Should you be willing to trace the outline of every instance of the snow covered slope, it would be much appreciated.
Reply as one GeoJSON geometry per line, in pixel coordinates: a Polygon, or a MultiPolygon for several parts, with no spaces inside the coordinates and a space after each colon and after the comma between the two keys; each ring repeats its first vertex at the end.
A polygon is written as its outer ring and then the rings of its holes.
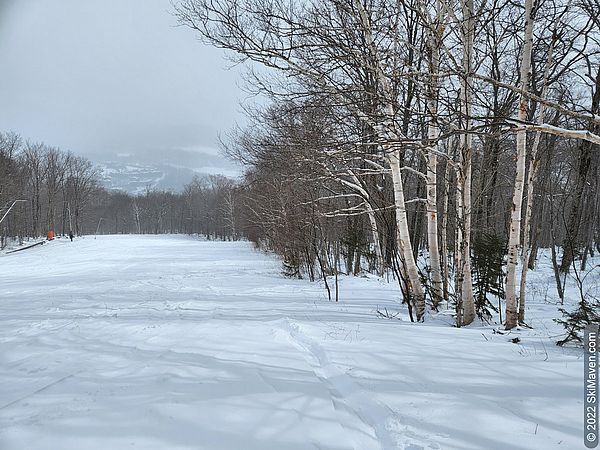
{"type": "Polygon", "coordinates": [[[102,236],[69,242],[64,240],[0,258],[0,448],[4,450],[41,449],[359,449],[474,449],[582,449],[582,362],[577,352],[556,348],[544,330],[550,324],[541,295],[530,311],[539,312],[535,332],[521,334],[523,345],[509,342],[513,336],[493,334],[491,327],[451,328],[441,317],[422,325],[377,317],[376,308],[397,309],[397,285],[373,278],[346,278],[341,281],[342,303],[329,303],[318,283],[282,278],[278,260],[253,250],[249,243],[207,242],[179,236],[102,236]]]}
{"type": "Polygon", "coordinates": [[[100,171],[102,184],[106,188],[110,190],[124,191],[133,194],[143,194],[146,190],[159,189],[178,191],[183,189],[183,186],[191,181],[196,174],[192,169],[178,168],[164,164],[159,165],[153,164],[142,164],[133,162],[127,163],[110,161],[97,164],[97,166],[100,171]]]}

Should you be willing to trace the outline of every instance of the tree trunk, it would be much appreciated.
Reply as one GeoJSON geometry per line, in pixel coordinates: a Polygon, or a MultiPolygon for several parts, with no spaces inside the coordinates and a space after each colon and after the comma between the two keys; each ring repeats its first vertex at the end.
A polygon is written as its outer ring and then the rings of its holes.
{"type": "MultiPolygon", "coordinates": [[[[521,325],[525,320],[526,286],[527,272],[529,268],[529,259],[531,251],[530,239],[531,227],[531,221],[533,209],[533,197],[535,185],[538,176],[539,166],[539,161],[538,152],[541,136],[541,132],[537,131],[535,137],[531,152],[531,158],[528,171],[527,186],[527,191],[525,201],[525,211],[523,229],[523,249],[521,259],[522,268],[519,293],[519,304],[518,321],[521,325]]],[[[541,98],[545,98],[547,89],[550,68],[553,62],[553,53],[556,36],[555,32],[549,48],[544,70],[541,98]]],[[[540,105],[539,117],[538,120],[540,124],[544,124],[545,114],[545,105],[540,105]]]]}
{"type": "Polygon", "coordinates": [[[400,150],[394,149],[386,156],[391,169],[393,183],[394,197],[396,217],[397,239],[398,248],[406,276],[406,288],[411,303],[415,309],[417,321],[423,321],[425,312],[425,303],[424,290],[419,276],[418,269],[413,253],[408,224],[400,164],[400,150]]]}
{"type": "Polygon", "coordinates": [[[462,0],[461,4],[463,15],[462,35],[463,41],[463,65],[464,75],[461,90],[461,110],[464,128],[462,138],[462,144],[460,153],[461,173],[460,179],[462,199],[461,203],[462,215],[462,229],[460,243],[461,256],[460,258],[461,266],[459,266],[461,282],[460,290],[461,296],[462,315],[461,320],[456,323],[460,326],[472,323],[475,318],[475,310],[472,285],[471,270],[470,240],[471,236],[471,208],[472,150],[472,135],[470,131],[470,125],[472,113],[472,66],[474,49],[475,21],[473,0],[462,0]]]}
{"type": "MultiPolygon", "coordinates": [[[[436,309],[443,298],[443,288],[438,239],[437,189],[437,152],[439,148],[438,140],[440,132],[437,122],[439,81],[439,43],[438,28],[437,24],[429,24],[428,43],[430,57],[429,64],[429,89],[427,94],[428,124],[428,144],[430,148],[428,155],[426,186],[427,210],[427,232],[431,278],[431,288],[433,308],[436,309]]],[[[438,0],[436,4],[437,8],[436,21],[441,20],[439,16],[441,8],[438,0]]]]}
{"type": "MultiPolygon", "coordinates": [[[[516,270],[520,240],[522,204],[526,161],[526,130],[519,130],[516,137],[517,155],[516,174],[513,195],[510,225],[506,289],[506,329],[511,329],[518,325],[517,295],[516,290],[516,270]]],[[[531,66],[531,54],[533,35],[533,21],[532,12],[533,0],[525,0],[525,28],[523,49],[521,58],[520,79],[520,89],[524,92],[528,92],[529,82],[529,74],[531,66]]],[[[525,95],[521,94],[519,103],[518,118],[521,123],[527,120],[528,99],[525,95]]]]}
{"type": "Polygon", "coordinates": [[[446,161],[444,173],[444,184],[441,215],[442,219],[441,224],[441,254],[443,290],[443,297],[445,301],[449,301],[448,282],[449,277],[448,262],[448,243],[447,236],[448,218],[447,220],[448,212],[448,202],[449,198],[448,194],[449,190],[448,163],[446,161]]]}

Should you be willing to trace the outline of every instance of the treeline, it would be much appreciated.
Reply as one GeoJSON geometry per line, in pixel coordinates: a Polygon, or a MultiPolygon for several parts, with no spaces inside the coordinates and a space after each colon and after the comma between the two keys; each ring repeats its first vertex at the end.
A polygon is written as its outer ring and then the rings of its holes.
{"type": "Polygon", "coordinates": [[[66,234],[71,230],[78,234],[82,233],[83,212],[93,196],[99,189],[97,172],[90,161],[46,144],[26,141],[19,135],[13,132],[0,133],[0,203],[1,211],[0,218],[5,217],[1,224],[2,240],[3,245],[7,237],[37,237],[45,234],[50,230],[66,234]]]}
{"type": "Polygon", "coordinates": [[[193,28],[206,43],[229,50],[234,62],[254,61],[249,73],[250,87],[271,101],[268,106],[252,111],[250,127],[232,132],[227,151],[249,167],[241,193],[246,208],[247,234],[253,241],[282,255],[286,269],[292,275],[306,274],[312,278],[338,273],[395,272],[413,319],[423,321],[428,307],[436,311],[444,303],[455,307],[457,326],[470,324],[478,314],[485,319],[496,306],[489,301],[494,295],[506,299],[505,322],[507,329],[526,323],[526,274],[535,264],[539,247],[551,247],[558,294],[564,297],[564,273],[599,249],[600,25],[597,0],[525,0],[524,5],[505,0],[482,1],[412,0],[389,1],[329,0],[294,2],[251,0],[179,0],[175,6],[180,23],[193,28]],[[523,267],[518,285],[518,263],[523,267]],[[269,70],[253,70],[259,64],[269,70]]]}
{"type": "Polygon", "coordinates": [[[14,132],[0,132],[0,219],[5,218],[0,224],[0,244],[3,248],[10,239],[21,240],[46,236],[49,230],[56,235],[113,234],[139,233],[144,234],[179,233],[201,234],[214,239],[238,239],[241,233],[235,224],[241,223],[236,202],[236,188],[233,181],[222,176],[197,177],[179,193],[148,189],[144,194],[134,195],[119,191],[109,191],[101,186],[99,172],[87,159],[45,144],[29,142],[14,132]]]}
{"type": "Polygon", "coordinates": [[[218,175],[210,175],[202,177],[196,177],[178,193],[156,190],[148,190],[142,194],[133,195],[122,192],[109,192],[104,189],[90,205],[89,215],[91,220],[87,220],[90,226],[94,225],[102,234],[155,234],[174,233],[203,235],[209,239],[236,240],[242,236],[242,227],[243,219],[236,201],[237,188],[234,181],[226,177],[218,175]],[[97,219],[97,224],[92,222],[97,219]]]}

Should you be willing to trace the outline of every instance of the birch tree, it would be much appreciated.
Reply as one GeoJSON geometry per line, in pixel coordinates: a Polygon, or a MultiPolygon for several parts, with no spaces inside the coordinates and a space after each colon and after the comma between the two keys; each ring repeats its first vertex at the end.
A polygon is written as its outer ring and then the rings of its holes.
{"type": "Polygon", "coordinates": [[[427,110],[428,118],[428,144],[430,148],[427,154],[427,232],[431,278],[432,302],[435,310],[444,297],[444,283],[442,279],[442,273],[440,259],[438,233],[437,186],[438,153],[440,153],[440,147],[439,143],[440,129],[438,123],[438,102],[440,81],[440,48],[444,33],[445,17],[442,6],[441,0],[436,0],[433,19],[425,9],[421,15],[428,19],[426,24],[427,30],[428,68],[427,110]]]}
{"type": "Polygon", "coordinates": [[[457,326],[469,325],[475,318],[475,309],[473,295],[471,269],[471,194],[473,140],[471,132],[472,114],[472,94],[473,88],[471,74],[473,70],[475,28],[476,21],[473,0],[461,0],[462,19],[461,30],[461,36],[463,49],[462,62],[462,82],[460,90],[460,109],[462,125],[461,144],[457,177],[458,181],[457,198],[457,207],[459,211],[457,239],[457,246],[459,253],[457,264],[457,326]]]}
{"type": "MultiPolygon", "coordinates": [[[[516,270],[520,240],[522,208],[523,192],[525,177],[527,130],[517,131],[517,140],[516,144],[517,156],[516,173],[512,202],[509,239],[506,288],[506,329],[514,328],[518,323],[518,309],[516,289],[516,270]]],[[[525,0],[525,11],[524,15],[525,27],[520,69],[520,89],[523,93],[528,91],[531,66],[531,53],[533,41],[533,0],[525,0]]],[[[528,98],[522,93],[519,100],[518,121],[526,121],[528,110],[528,98]]]]}

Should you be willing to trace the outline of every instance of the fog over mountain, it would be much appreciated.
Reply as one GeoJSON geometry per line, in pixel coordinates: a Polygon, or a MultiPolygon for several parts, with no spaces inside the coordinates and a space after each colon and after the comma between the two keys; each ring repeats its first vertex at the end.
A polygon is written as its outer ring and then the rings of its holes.
{"type": "Polygon", "coordinates": [[[0,74],[0,130],[13,130],[31,139],[45,142],[87,157],[104,167],[107,186],[136,184],[138,180],[125,180],[128,173],[158,181],[157,186],[176,189],[197,173],[222,173],[233,177],[242,171],[219,153],[218,135],[243,120],[239,105],[247,96],[239,86],[240,74],[237,68],[229,69],[222,52],[199,43],[190,30],[176,26],[169,0],[63,0],[59,2],[48,0],[11,1],[0,0],[0,59],[2,63],[0,74]]]}
{"type": "Polygon", "coordinates": [[[218,149],[210,147],[191,147],[193,148],[171,149],[167,152],[160,150],[155,152],[146,151],[141,159],[136,153],[119,153],[112,155],[110,160],[104,155],[98,155],[94,159],[101,174],[101,180],[106,187],[112,190],[122,190],[133,194],[141,193],[148,189],[158,189],[174,191],[179,191],[196,176],[202,176],[214,174],[220,174],[236,179],[241,173],[241,168],[223,156],[218,149]]]}

